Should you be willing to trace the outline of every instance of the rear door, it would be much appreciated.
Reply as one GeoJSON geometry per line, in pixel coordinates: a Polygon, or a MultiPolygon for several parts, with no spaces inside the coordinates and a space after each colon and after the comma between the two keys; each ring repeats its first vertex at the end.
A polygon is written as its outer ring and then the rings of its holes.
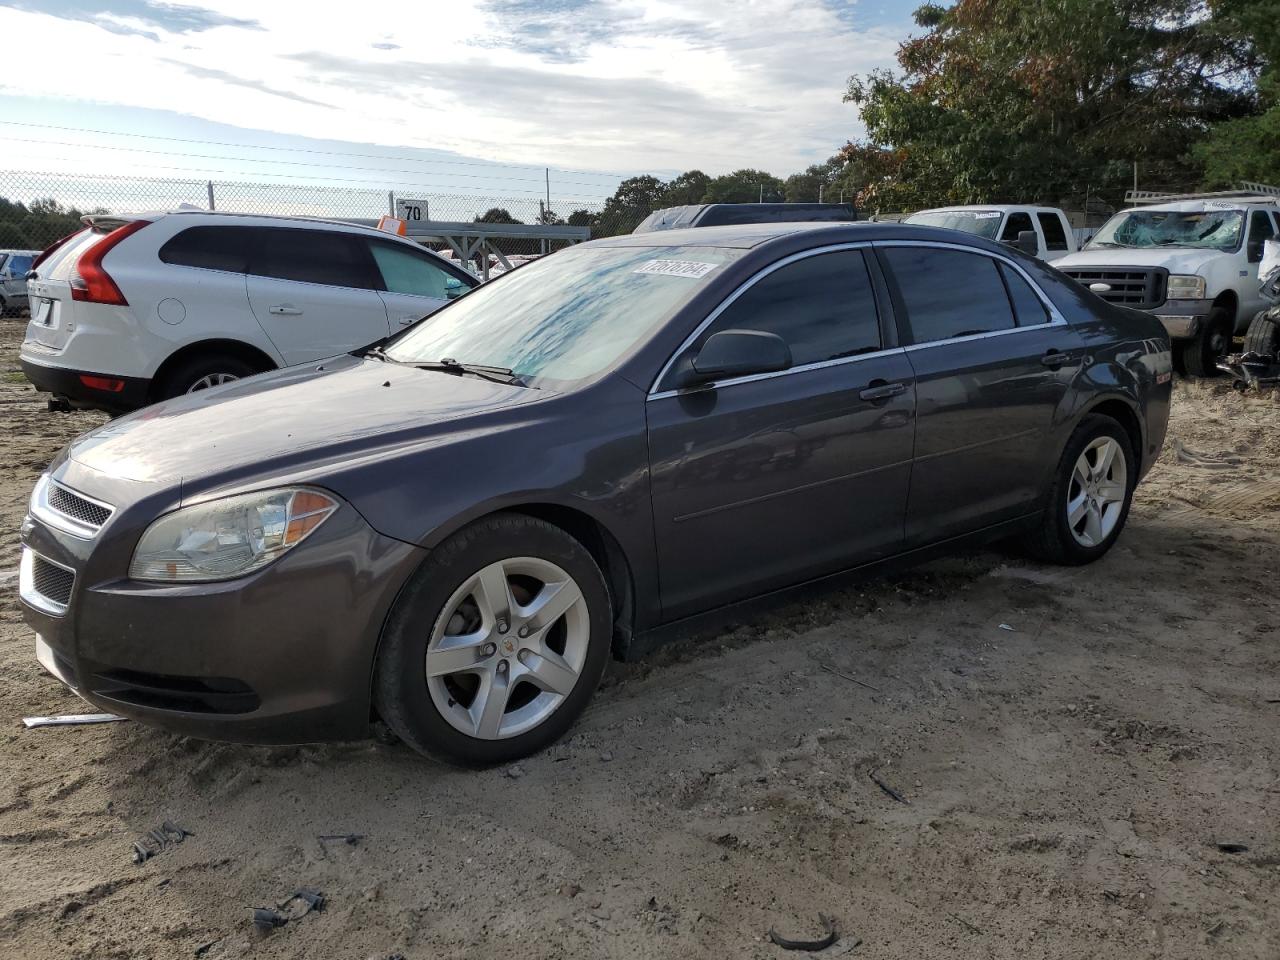
{"type": "Polygon", "coordinates": [[[318,229],[263,227],[265,233],[247,277],[248,298],[257,319],[289,366],[333,356],[385,338],[390,332],[387,309],[377,289],[382,283],[367,244],[359,234],[318,229]]]}
{"type": "Polygon", "coordinates": [[[474,287],[476,282],[453,273],[436,256],[401,244],[367,237],[363,242],[367,243],[381,279],[380,295],[386,307],[393,333],[416,322],[474,287]]]}
{"type": "Polygon", "coordinates": [[[803,254],[761,272],[714,311],[670,365],[676,369],[714,333],[728,329],[760,330],[780,335],[791,348],[794,366],[782,372],[739,377],[692,390],[677,390],[661,379],[647,403],[653,506],[664,615],[673,618],[892,553],[901,547],[912,445],[914,394],[910,366],[890,324],[880,322],[873,276],[861,248],[803,254]]]}
{"type": "Polygon", "coordinates": [[[916,381],[917,407],[916,439],[906,523],[907,545],[916,546],[964,533],[1033,511],[1058,453],[1057,413],[1083,359],[1084,343],[1009,260],[944,244],[885,243],[877,245],[907,323],[902,333],[916,381]]]}

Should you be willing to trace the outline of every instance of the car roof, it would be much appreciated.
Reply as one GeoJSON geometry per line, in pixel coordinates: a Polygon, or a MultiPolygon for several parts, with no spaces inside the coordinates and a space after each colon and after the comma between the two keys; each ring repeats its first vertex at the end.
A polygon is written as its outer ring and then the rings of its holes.
{"type": "Polygon", "coordinates": [[[1280,208],[1280,199],[1264,196],[1250,197],[1226,198],[1218,200],[1201,199],[1130,207],[1120,212],[1148,211],[1157,212],[1206,212],[1220,210],[1232,210],[1260,208],[1280,208]]]}
{"type": "Polygon", "coordinates": [[[981,211],[997,210],[1006,212],[1010,211],[1025,210],[1052,212],[1058,212],[1058,208],[1036,204],[1005,204],[993,203],[985,204],[955,205],[931,208],[915,211],[912,215],[927,213],[946,212],[981,211]]]}
{"type": "Polygon", "coordinates": [[[590,246],[643,247],[665,248],[674,247],[716,247],[750,249],[776,241],[808,235],[832,243],[904,240],[931,241],[1007,253],[1011,247],[968,234],[936,227],[890,222],[861,221],[855,222],[807,222],[763,223],[689,228],[624,235],[592,241],[590,246]]]}

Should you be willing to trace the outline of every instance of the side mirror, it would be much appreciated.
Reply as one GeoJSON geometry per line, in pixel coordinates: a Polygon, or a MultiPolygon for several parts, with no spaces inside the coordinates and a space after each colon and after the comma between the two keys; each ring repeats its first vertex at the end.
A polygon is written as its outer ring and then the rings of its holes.
{"type": "Polygon", "coordinates": [[[1019,232],[1014,245],[1020,251],[1034,257],[1038,256],[1039,252],[1039,243],[1035,231],[1025,230],[1019,232]]]}
{"type": "Polygon", "coordinates": [[[731,329],[718,332],[710,337],[692,360],[686,384],[701,383],[755,374],[785,370],[792,365],[791,351],[785,341],[775,334],[761,331],[731,329]]]}
{"type": "Polygon", "coordinates": [[[1247,259],[1249,263],[1262,262],[1264,251],[1264,241],[1261,239],[1249,240],[1247,251],[1247,259]]]}

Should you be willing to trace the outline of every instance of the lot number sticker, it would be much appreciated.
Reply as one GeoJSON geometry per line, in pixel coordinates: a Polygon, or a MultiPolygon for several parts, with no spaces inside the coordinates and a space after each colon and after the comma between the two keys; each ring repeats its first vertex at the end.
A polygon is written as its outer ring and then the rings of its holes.
{"type": "Polygon", "coordinates": [[[675,276],[696,279],[702,278],[716,268],[718,264],[693,261],[673,260],[648,260],[632,272],[636,273],[675,276]]]}

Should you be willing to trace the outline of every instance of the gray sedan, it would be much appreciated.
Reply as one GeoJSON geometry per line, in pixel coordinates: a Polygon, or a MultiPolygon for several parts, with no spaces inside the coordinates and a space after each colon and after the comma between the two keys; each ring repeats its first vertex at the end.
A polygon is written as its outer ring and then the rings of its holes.
{"type": "Polygon", "coordinates": [[[21,598],[44,667],[99,707],[192,735],[260,743],[362,737],[378,718],[419,751],[469,765],[504,762],[542,748],[564,733],[589,701],[609,657],[635,657],[666,637],[749,615],[759,600],[989,540],[1018,537],[1042,559],[1080,564],[1102,557],[1122,531],[1133,490],[1161,449],[1171,390],[1169,341],[1155,318],[1106,303],[1051,268],[1002,245],[948,231],[890,224],[773,224],[662,232],[592,242],[535,262],[472,292],[380,347],[301,368],[281,370],[148,408],[81,437],[41,477],[22,528],[21,598]]]}

